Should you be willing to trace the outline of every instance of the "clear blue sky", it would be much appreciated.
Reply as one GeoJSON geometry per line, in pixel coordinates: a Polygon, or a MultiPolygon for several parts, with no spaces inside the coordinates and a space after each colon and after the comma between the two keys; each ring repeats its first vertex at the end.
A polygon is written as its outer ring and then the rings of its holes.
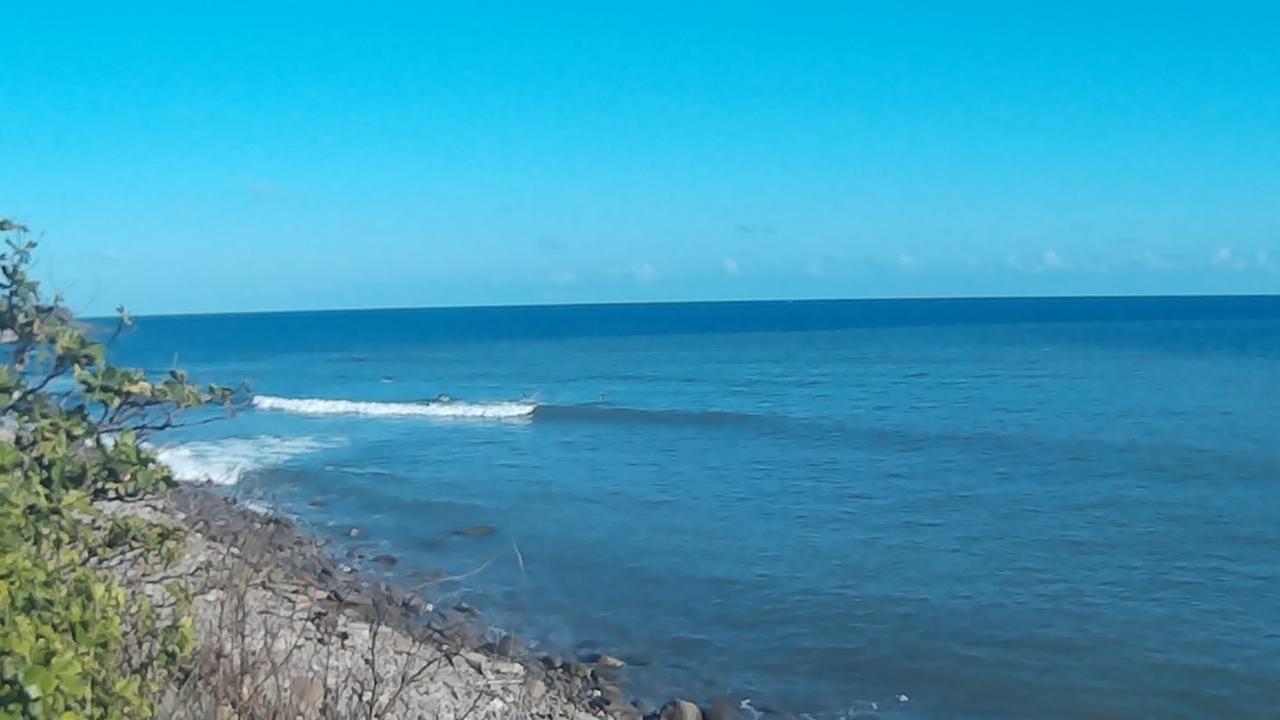
{"type": "Polygon", "coordinates": [[[43,273],[90,313],[123,303],[141,313],[309,308],[735,298],[1135,293],[1255,293],[1280,291],[1280,11],[1275,3],[755,3],[636,3],[627,10],[603,10],[604,3],[297,4],[291,9],[223,2],[124,10],[105,4],[10,3],[6,8],[0,78],[0,211],[44,232],[43,273]]]}

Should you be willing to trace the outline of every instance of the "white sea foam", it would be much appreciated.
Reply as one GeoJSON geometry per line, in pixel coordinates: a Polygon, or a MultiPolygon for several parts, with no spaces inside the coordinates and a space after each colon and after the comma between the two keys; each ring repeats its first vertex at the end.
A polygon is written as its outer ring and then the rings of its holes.
{"type": "Polygon", "coordinates": [[[401,402],[381,402],[281,397],[266,395],[258,395],[253,398],[253,406],[259,409],[310,415],[348,415],[398,417],[475,418],[500,419],[525,417],[532,414],[538,406],[534,403],[525,402],[468,403],[458,402],[405,403],[401,402]]]}
{"type": "Polygon", "coordinates": [[[175,479],[185,482],[210,482],[220,485],[235,485],[249,472],[280,466],[299,456],[310,453],[332,445],[312,438],[288,438],[269,436],[261,436],[256,438],[232,438],[215,441],[203,441],[177,444],[157,449],[157,458],[172,470],[175,479]]]}

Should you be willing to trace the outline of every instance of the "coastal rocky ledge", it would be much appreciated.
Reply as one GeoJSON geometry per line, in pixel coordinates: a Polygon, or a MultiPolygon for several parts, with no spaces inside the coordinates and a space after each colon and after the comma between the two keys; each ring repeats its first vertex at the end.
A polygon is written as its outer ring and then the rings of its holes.
{"type": "Polygon", "coordinates": [[[618,680],[625,661],[605,654],[568,661],[557,657],[534,658],[524,654],[513,637],[485,644],[476,622],[478,611],[464,604],[438,608],[425,598],[363,579],[357,571],[331,557],[318,542],[286,519],[247,510],[233,500],[200,487],[179,487],[162,497],[98,503],[107,517],[130,515],[187,529],[184,549],[174,561],[160,568],[129,555],[114,560],[109,568],[131,593],[146,595],[159,610],[174,606],[172,583],[181,580],[190,596],[198,641],[193,673],[180,685],[164,692],[157,716],[182,720],[241,718],[366,718],[631,720],[732,720],[740,716],[732,706],[703,710],[689,701],[672,701],[655,710],[628,699],[618,680]]]}

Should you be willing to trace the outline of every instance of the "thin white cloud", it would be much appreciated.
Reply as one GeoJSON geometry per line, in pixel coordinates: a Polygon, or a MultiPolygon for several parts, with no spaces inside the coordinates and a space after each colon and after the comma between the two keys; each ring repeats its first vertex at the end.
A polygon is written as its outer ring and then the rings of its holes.
{"type": "Polygon", "coordinates": [[[730,275],[738,275],[740,270],[738,261],[735,258],[727,257],[723,259],[722,265],[725,272],[730,275]]]}
{"type": "Polygon", "coordinates": [[[1049,270],[1065,269],[1067,265],[1066,261],[1057,253],[1052,249],[1046,249],[1042,254],[1042,268],[1049,270]]]}
{"type": "Polygon", "coordinates": [[[1230,247],[1223,247],[1218,249],[1212,258],[1212,265],[1219,268],[1228,269],[1238,271],[1247,269],[1249,265],[1248,258],[1237,256],[1230,247]]]}
{"type": "Polygon", "coordinates": [[[649,261],[644,262],[631,266],[632,275],[636,282],[649,282],[655,279],[657,275],[656,271],[649,261]]]}

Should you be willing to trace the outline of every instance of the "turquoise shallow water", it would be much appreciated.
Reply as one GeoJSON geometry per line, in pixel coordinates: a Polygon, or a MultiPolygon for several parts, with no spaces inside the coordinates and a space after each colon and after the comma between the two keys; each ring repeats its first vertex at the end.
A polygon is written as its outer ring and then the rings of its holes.
{"type": "Polygon", "coordinates": [[[261,405],[232,420],[162,438],[166,459],[187,478],[205,477],[292,514],[338,542],[356,525],[362,551],[396,554],[395,578],[486,569],[446,589],[549,650],[598,649],[639,662],[629,673],[636,690],[651,697],[725,694],[816,718],[1275,717],[1280,703],[1280,304],[1276,297],[1132,300],[887,301],[526,308],[143,318],[117,349],[122,360],[160,370],[177,360],[200,380],[252,382],[261,405]],[[479,523],[497,528],[491,538],[448,537],[451,531],[479,523]]]}

